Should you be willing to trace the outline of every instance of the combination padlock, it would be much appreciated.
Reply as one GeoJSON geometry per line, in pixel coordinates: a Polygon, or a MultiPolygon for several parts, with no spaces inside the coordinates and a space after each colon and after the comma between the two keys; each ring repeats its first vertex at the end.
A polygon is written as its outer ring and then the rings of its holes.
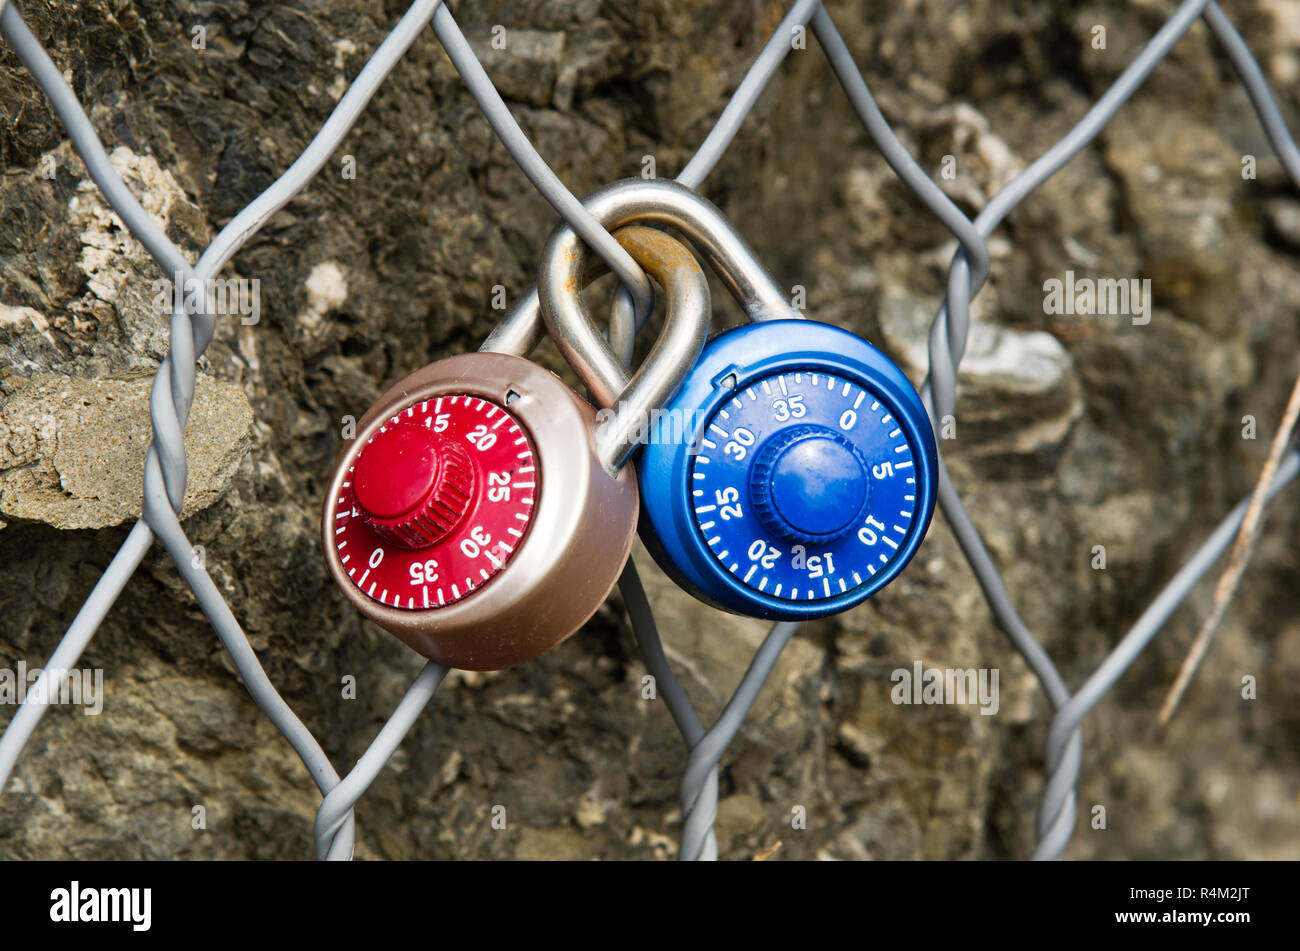
{"type": "Polygon", "coordinates": [[[638,495],[634,470],[623,465],[636,442],[628,440],[635,421],[675,393],[704,343],[710,315],[707,282],[697,263],[681,245],[661,232],[629,226],[615,237],[661,287],[669,303],[660,341],[617,398],[620,406],[597,426],[596,411],[551,372],[514,353],[482,351],[441,360],[406,377],[385,393],[358,422],[356,437],[338,456],[323,510],[322,539],[330,573],[355,608],[425,656],[447,666],[473,670],[501,669],[528,661],[562,642],[593,615],[618,580],[636,534],[638,495]]]}
{"type": "MultiPolygon", "coordinates": [[[[831,615],[861,602],[898,575],[923,541],[936,503],[937,455],[933,431],[921,399],[902,371],[878,349],[848,331],[799,317],[784,299],[779,287],[719,211],[697,194],[669,182],[627,184],[642,194],[640,205],[652,204],[652,191],[661,196],[660,208],[642,216],[677,227],[709,260],[752,322],[711,338],[677,395],[660,410],[638,462],[643,504],[642,538],[662,568],[685,589],[706,602],[734,613],[774,620],[801,620],[831,615]]],[[[550,331],[582,377],[595,377],[618,361],[579,307],[543,308],[550,331]]]]}

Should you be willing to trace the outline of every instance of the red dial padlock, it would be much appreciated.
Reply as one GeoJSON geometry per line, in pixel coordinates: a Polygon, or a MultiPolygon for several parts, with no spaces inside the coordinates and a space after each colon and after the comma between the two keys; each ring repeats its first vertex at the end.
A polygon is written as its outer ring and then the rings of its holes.
{"type": "Polygon", "coordinates": [[[619,578],[635,535],[639,498],[633,470],[623,465],[634,446],[635,421],[672,396],[703,344],[709,320],[708,285],[697,263],[679,243],[661,232],[630,225],[615,236],[668,294],[668,313],[660,341],[629,384],[618,409],[597,425],[596,410],[549,371],[517,355],[495,352],[466,354],[439,361],[408,376],[383,395],[358,423],[357,435],[339,455],[323,510],[322,533],[327,562],[334,580],[357,609],[428,658],[448,666],[474,670],[501,669],[532,659],[567,638],[592,616],[619,578]]]}

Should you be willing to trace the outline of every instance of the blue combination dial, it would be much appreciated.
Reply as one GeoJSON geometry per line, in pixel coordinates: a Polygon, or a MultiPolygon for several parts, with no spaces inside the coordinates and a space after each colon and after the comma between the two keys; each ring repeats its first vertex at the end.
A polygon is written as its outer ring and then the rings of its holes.
{"type": "Polygon", "coordinates": [[[706,347],[691,377],[651,432],[640,463],[644,513],[642,536],[663,567],[696,596],[733,612],[772,619],[799,619],[829,615],[856,604],[896,576],[919,546],[933,513],[936,458],[933,434],[919,397],[899,369],[876,349],[851,333],[812,321],[782,320],[748,325],[718,336],[706,347]]]}

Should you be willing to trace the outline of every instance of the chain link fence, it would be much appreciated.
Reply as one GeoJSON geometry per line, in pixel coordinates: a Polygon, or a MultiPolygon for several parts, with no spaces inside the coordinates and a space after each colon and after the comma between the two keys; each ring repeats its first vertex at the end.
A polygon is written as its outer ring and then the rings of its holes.
{"type": "MultiPolygon", "coordinates": [[[[1300,156],[1252,52],[1216,2],[1185,0],[1074,128],[1005,185],[973,219],[963,212],[894,134],[827,10],[818,1],[798,0],[781,21],[677,181],[692,188],[702,187],[789,51],[813,35],[872,141],[894,172],[959,243],[948,269],[947,296],[934,318],[929,338],[929,374],[921,391],[938,433],[956,414],[956,375],[967,346],[971,304],[990,273],[989,239],[1014,208],[1090,143],[1198,19],[1204,20],[1234,67],[1290,180],[1300,185],[1300,156]]],[[[429,24],[501,141],[539,192],[608,265],[622,284],[612,310],[610,335],[630,358],[636,318],[653,292],[640,268],[585,209],[528,140],[445,5],[427,0],[413,2],[343,94],[328,119],[291,167],[229,221],[192,265],[123,183],[77,97],[24,21],[18,4],[0,0],[0,32],[45,92],[102,195],[166,274],[206,287],[240,249],[319,173],[392,69],[429,24]]],[[[45,666],[46,672],[73,668],[156,539],[162,543],[228,652],[249,693],[298,754],[322,796],[314,830],[317,855],[325,859],[349,859],[355,843],[354,806],[378,776],[433,697],[448,671],[433,662],[424,668],[357,764],[341,777],[315,738],[269,681],[233,610],[203,566],[179,521],[186,490],[187,460],[182,435],[195,398],[196,362],[214,336],[214,312],[210,299],[196,313],[172,313],[169,356],[157,368],[150,399],[153,440],[148,450],[141,515],[45,666]]],[[[1091,675],[1072,690],[1020,616],[941,459],[939,473],[939,502],[1003,634],[1030,667],[1054,711],[1046,747],[1046,771],[1036,823],[1035,859],[1060,857],[1077,827],[1076,787],[1083,755],[1080,724],[1147,646],[1188,593],[1230,547],[1248,516],[1249,498],[1228,513],[1091,675]]],[[[640,649],[689,751],[680,787],[684,821],[679,854],[682,859],[715,859],[719,764],[797,625],[774,624],[715,725],[703,723],[669,664],[642,584],[630,562],[620,585],[640,649]]],[[[0,790],[48,706],[28,701],[19,708],[0,739],[0,790]]],[[[1260,505],[1274,496],[1300,472],[1300,454],[1288,444],[1257,494],[1260,505]]],[[[493,339],[517,332],[509,316],[493,339]]]]}

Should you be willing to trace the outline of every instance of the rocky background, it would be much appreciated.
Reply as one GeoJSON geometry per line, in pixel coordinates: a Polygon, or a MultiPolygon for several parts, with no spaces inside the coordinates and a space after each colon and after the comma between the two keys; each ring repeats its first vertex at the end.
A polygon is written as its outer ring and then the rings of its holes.
{"type": "MultiPolygon", "coordinates": [[[[1096,142],[1014,212],[993,239],[993,278],[979,297],[960,389],[959,432],[942,450],[1019,608],[1072,685],[1083,681],[1197,543],[1254,483],[1298,363],[1300,208],[1211,34],[1199,23],[1096,142]],[[1151,277],[1156,306],[1150,322],[1044,315],[1042,283],[1071,269],[1080,277],[1151,277]],[[1256,417],[1258,439],[1243,439],[1243,415],[1256,417]],[[1245,155],[1257,156],[1257,178],[1242,179],[1245,155]]],[[[326,171],[235,258],[226,274],[261,281],[260,322],[224,319],[204,360],[189,430],[190,491],[184,524],[277,685],[342,771],[365,749],[421,665],[421,659],[344,606],[318,552],[319,503],[343,425],[393,381],[431,360],[476,347],[493,325],[492,286],[523,293],[554,217],[500,147],[429,30],[394,71],[326,171]]],[[[1049,708],[999,632],[941,516],[910,570],[865,606],[800,633],[725,760],[717,835],[725,858],[1004,858],[1029,854],[1049,708]],[[1000,668],[1001,708],[894,706],[889,673],[919,660],[930,666],[1000,668]],[[805,807],[807,829],[791,828],[793,807],[805,807]]],[[[156,265],[104,204],[35,83],[0,43],[0,667],[43,664],[139,512],[149,381],[167,346],[166,322],[152,307],[156,265]]],[[[316,792],[301,764],[247,696],[187,588],[156,545],[81,661],[107,671],[103,715],[53,708],[0,800],[0,857],[309,858],[316,792]]],[[[672,858],[680,822],[676,786],[686,755],[663,702],[640,699],[642,668],[617,596],[577,637],[526,667],[494,675],[453,675],[358,809],[360,858],[672,858]],[[492,828],[492,806],[506,806],[507,829],[492,828]]],[[[190,255],[298,156],[404,5],[306,0],[293,3],[27,0],[22,12],[76,90],[130,187],[190,255]]],[[[1206,582],[1087,721],[1075,858],[1300,858],[1300,605],[1295,488],[1270,511],[1256,561],[1174,725],[1158,732],[1154,714],[1210,601],[1206,582]],[[1241,699],[1242,676],[1258,678],[1258,700],[1241,699]],[[1106,829],[1091,828],[1093,806],[1106,806],[1106,829]]],[[[648,154],[665,177],[681,169],[785,9],[768,0],[505,0],[457,5],[458,18],[536,145],[576,193],[640,171],[648,154]],[[507,50],[489,48],[495,24],[507,26],[507,50]]],[[[1068,130],[1174,9],[1172,0],[1067,4],[1034,0],[829,3],[889,120],[935,175],[952,155],[957,177],[940,181],[969,212],[1068,130]]],[[[732,217],[784,284],[805,286],[809,314],[878,340],[919,379],[929,321],[955,241],[891,174],[859,128],[811,35],[789,59],[703,191],[732,217]]],[[[677,590],[638,552],[673,662],[708,722],[733,688],[766,627],[707,610],[677,590]]],[[[1300,15],[1286,0],[1250,0],[1229,5],[1299,131],[1300,15]]],[[[738,315],[715,283],[718,320],[738,315]]]]}

